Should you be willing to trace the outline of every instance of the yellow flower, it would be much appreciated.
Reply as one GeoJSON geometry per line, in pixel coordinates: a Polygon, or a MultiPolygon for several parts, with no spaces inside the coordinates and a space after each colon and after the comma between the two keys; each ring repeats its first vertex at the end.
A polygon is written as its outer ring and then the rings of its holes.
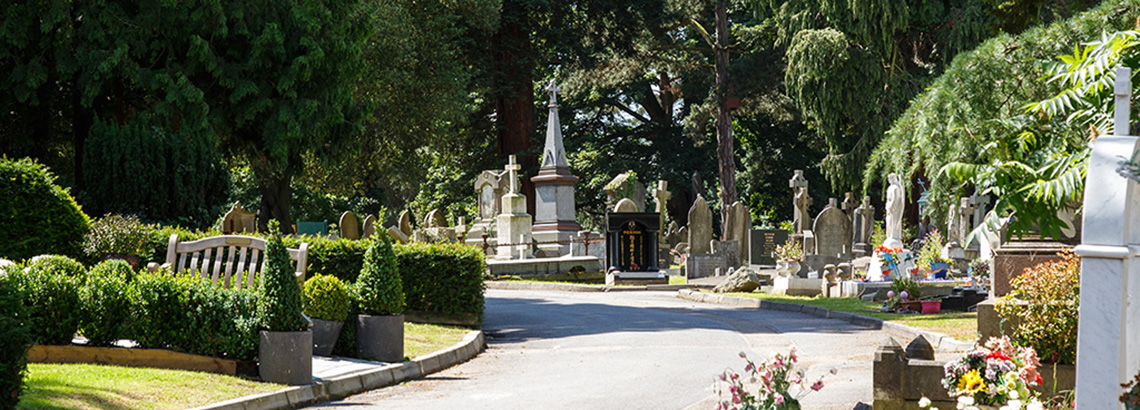
{"type": "Polygon", "coordinates": [[[985,383],[977,369],[975,369],[966,373],[961,377],[957,388],[959,392],[971,394],[982,391],[986,389],[985,383]]]}

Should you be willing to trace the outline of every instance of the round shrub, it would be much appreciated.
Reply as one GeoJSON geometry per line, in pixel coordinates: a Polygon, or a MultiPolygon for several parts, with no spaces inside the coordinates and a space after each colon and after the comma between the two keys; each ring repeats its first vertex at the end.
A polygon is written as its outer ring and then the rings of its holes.
{"type": "Polygon", "coordinates": [[[34,342],[41,344],[69,344],[78,328],[85,307],[80,303],[80,288],[84,285],[85,270],[81,264],[65,257],[53,255],[34,258],[24,269],[9,270],[9,274],[24,296],[24,305],[27,310],[27,323],[34,342]]]}
{"type": "Polygon", "coordinates": [[[400,274],[397,269],[396,258],[391,245],[386,238],[382,237],[373,242],[366,252],[362,269],[355,286],[355,297],[361,313],[369,315],[391,315],[403,313],[405,306],[405,297],[400,274]]]}
{"type": "Polygon", "coordinates": [[[0,266],[0,408],[6,409],[15,408],[19,400],[19,396],[23,387],[23,379],[26,373],[27,353],[31,345],[31,336],[28,330],[26,311],[22,299],[22,295],[17,285],[5,272],[6,268],[0,266]]]}
{"type": "Polygon", "coordinates": [[[154,229],[141,222],[137,216],[131,215],[108,214],[94,221],[83,241],[83,250],[89,260],[101,260],[106,257],[134,257],[137,265],[139,256],[152,254],[151,236],[152,238],[154,229]]]}
{"type": "Polygon", "coordinates": [[[19,260],[46,253],[74,256],[81,255],[80,241],[87,232],[90,222],[67,190],[55,184],[55,178],[46,167],[29,159],[14,160],[0,157],[0,213],[0,257],[19,260]]]}
{"type": "Polygon", "coordinates": [[[257,312],[261,329],[271,331],[285,332],[306,330],[309,324],[302,314],[301,289],[294,274],[295,270],[280,236],[277,221],[270,221],[269,231],[274,233],[267,242],[265,255],[266,259],[266,265],[262,278],[260,299],[257,312]]]}
{"type": "Polygon", "coordinates": [[[132,319],[132,305],[128,295],[131,281],[134,274],[131,266],[124,260],[107,260],[92,268],[87,277],[87,283],[80,292],[80,299],[84,307],[80,328],[81,334],[86,337],[91,345],[110,345],[115,341],[122,338],[133,338],[128,332],[132,319]]]}
{"type": "Polygon", "coordinates": [[[336,276],[318,274],[305,282],[303,289],[303,305],[304,313],[313,318],[337,322],[344,322],[349,312],[350,304],[350,298],[347,286],[336,276]]]}

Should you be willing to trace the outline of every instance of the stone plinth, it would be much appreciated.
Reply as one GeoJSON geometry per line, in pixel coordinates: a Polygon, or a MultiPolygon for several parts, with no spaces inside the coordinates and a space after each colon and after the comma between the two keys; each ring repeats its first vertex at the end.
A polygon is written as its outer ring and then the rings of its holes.
{"type": "Polygon", "coordinates": [[[511,244],[528,243],[531,239],[531,217],[526,211],[526,196],[519,194],[507,194],[502,197],[503,213],[496,217],[498,237],[496,259],[520,259],[525,257],[519,246],[507,246],[511,244]]]}
{"type": "Polygon", "coordinates": [[[492,276],[512,275],[532,279],[555,280],[601,280],[603,276],[603,259],[589,256],[580,256],[578,257],[545,258],[518,260],[488,260],[487,265],[492,276]]]}
{"type": "Polygon", "coordinates": [[[634,286],[655,285],[668,284],[669,279],[664,271],[652,272],[634,272],[613,271],[606,273],[606,285],[611,286],[634,286]]]}
{"type": "Polygon", "coordinates": [[[791,276],[777,276],[773,281],[771,293],[793,296],[815,296],[820,294],[823,285],[824,279],[808,279],[791,276]]]}
{"type": "Polygon", "coordinates": [[[718,269],[723,273],[727,273],[727,267],[725,259],[719,255],[713,255],[705,254],[703,255],[689,255],[686,261],[686,279],[694,279],[715,276],[718,269]]]}
{"type": "Polygon", "coordinates": [[[993,298],[1004,296],[1010,292],[1012,279],[1022,274],[1026,268],[1030,268],[1044,262],[1062,260],[1056,253],[1073,246],[1062,243],[1051,241],[1011,241],[1004,244],[995,251],[991,280],[992,288],[990,294],[993,298]]]}

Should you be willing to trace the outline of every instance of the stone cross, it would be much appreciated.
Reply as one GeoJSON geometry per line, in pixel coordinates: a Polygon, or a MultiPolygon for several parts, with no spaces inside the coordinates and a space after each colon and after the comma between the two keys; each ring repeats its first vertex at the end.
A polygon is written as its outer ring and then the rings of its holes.
{"type": "Polygon", "coordinates": [[[544,89],[550,93],[550,98],[549,102],[548,107],[558,107],[557,93],[561,91],[556,84],[555,80],[552,79],[549,83],[544,89]]]}
{"type": "Polygon", "coordinates": [[[811,225],[809,211],[812,201],[807,192],[808,185],[808,181],[804,178],[802,170],[795,170],[793,176],[789,181],[789,187],[793,189],[794,225],[794,233],[799,234],[806,230],[811,230],[811,225]]]}
{"type": "Polygon", "coordinates": [[[665,232],[665,214],[667,201],[671,198],[672,194],[667,190],[668,182],[664,180],[658,180],[658,187],[652,192],[656,202],[655,210],[659,215],[659,232],[664,235],[665,232]]]}
{"type": "Polygon", "coordinates": [[[988,196],[981,195],[977,192],[969,197],[969,203],[974,206],[973,225],[971,229],[975,228],[983,223],[987,211],[987,207],[990,201],[988,196]]]}
{"type": "Polygon", "coordinates": [[[860,204],[855,200],[852,192],[846,192],[845,197],[841,205],[841,209],[850,216],[853,210],[860,204]]]}
{"type": "Polygon", "coordinates": [[[518,164],[517,164],[515,155],[510,155],[508,164],[505,168],[508,173],[509,183],[509,194],[518,194],[519,190],[517,173],[522,167],[518,164]]]}
{"type": "Polygon", "coordinates": [[[976,208],[972,205],[969,197],[961,197],[958,209],[958,216],[959,220],[958,225],[958,231],[949,233],[957,236],[956,240],[959,240],[963,247],[967,246],[964,242],[967,235],[972,229],[970,222],[972,216],[976,208]]]}

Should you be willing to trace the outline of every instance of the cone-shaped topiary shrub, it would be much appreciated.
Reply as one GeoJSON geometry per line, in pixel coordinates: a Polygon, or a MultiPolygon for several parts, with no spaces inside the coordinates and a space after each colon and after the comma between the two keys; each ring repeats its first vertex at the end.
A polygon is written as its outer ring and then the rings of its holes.
{"type": "Polygon", "coordinates": [[[6,268],[0,266],[0,409],[11,409],[16,407],[23,385],[23,378],[26,373],[26,362],[28,350],[31,346],[31,336],[27,328],[28,322],[19,287],[6,273],[6,268]]]}
{"type": "Polygon", "coordinates": [[[354,295],[356,299],[361,313],[369,315],[392,315],[404,313],[405,301],[400,273],[397,271],[396,258],[391,245],[386,237],[381,236],[378,240],[374,241],[365,254],[362,270],[357,280],[354,295]]]}
{"type": "Polygon", "coordinates": [[[90,221],[66,189],[55,184],[55,178],[46,167],[29,159],[14,160],[0,157],[0,225],[0,256],[18,261],[40,254],[60,254],[76,257],[81,255],[81,242],[89,227],[90,221]]]}
{"type": "Polygon", "coordinates": [[[344,322],[348,314],[350,306],[350,298],[347,286],[336,276],[318,274],[306,281],[303,287],[303,301],[304,313],[312,318],[338,322],[344,322]]]}
{"type": "Polygon", "coordinates": [[[309,325],[308,320],[302,315],[302,308],[301,289],[294,274],[295,269],[281,238],[278,224],[276,220],[271,220],[269,226],[269,231],[273,233],[267,241],[266,250],[266,260],[261,282],[261,293],[257,311],[261,330],[285,332],[307,330],[309,325]]]}

